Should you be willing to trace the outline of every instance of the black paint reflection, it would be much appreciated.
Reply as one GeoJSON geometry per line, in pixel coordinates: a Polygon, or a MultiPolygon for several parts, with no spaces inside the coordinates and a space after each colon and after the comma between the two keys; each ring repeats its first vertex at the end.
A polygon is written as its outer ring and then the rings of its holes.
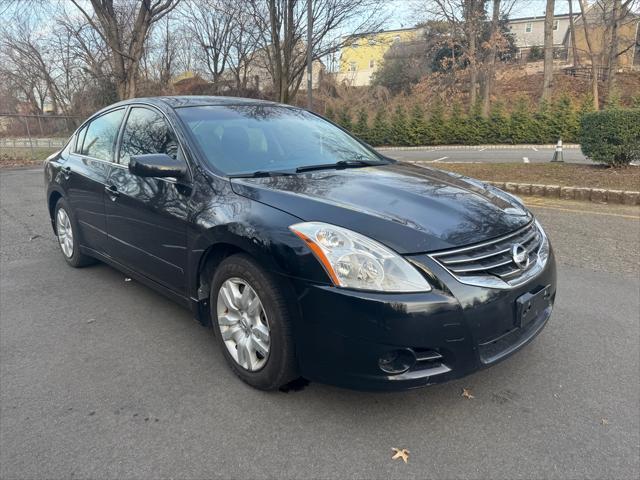
{"type": "Polygon", "coordinates": [[[313,172],[297,175],[233,180],[234,188],[246,195],[289,212],[301,218],[328,222],[351,228],[381,241],[401,252],[410,253],[430,251],[466,245],[510,232],[528,223],[531,219],[527,212],[514,208],[514,204],[493,190],[484,188],[478,183],[434,169],[427,169],[399,163],[378,167],[313,172]],[[388,225],[389,220],[394,223],[394,227],[388,225]],[[401,234],[398,229],[406,226],[401,234]]]}

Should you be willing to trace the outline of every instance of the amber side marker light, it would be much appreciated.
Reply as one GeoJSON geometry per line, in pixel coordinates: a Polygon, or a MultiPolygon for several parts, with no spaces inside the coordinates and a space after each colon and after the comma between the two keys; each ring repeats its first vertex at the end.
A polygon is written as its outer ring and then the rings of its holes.
{"type": "Polygon", "coordinates": [[[290,230],[303,240],[306,244],[311,250],[314,255],[319,261],[323,266],[327,273],[330,277],[335,286],[340,286],[340,282],[335,272],[326,256],[322,250],[313,240],[303,233],[294,229],[290,227],[290,230]]]}

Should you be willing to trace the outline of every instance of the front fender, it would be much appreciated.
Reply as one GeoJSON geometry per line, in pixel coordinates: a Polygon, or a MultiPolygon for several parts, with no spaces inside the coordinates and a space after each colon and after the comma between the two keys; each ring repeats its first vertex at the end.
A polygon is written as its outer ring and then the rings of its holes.
{"type": "Polygon", "coordinates": [[[289,230],[290,225],[300,222],[299,218],[276,208],[236,194],[229,188],[219,189],[212,202],[210,196],[205,207],[198,210],[191,224],[194,229],[189,236],[189,255],[190,291],[193,297],[197,297],[200,271],[209,252],[217,247],[230,246],[247,253],[255,259],[267,270],[275,274],[322,284],[329,284],[330,280],[323,268],[303,241],[289,230]]]}

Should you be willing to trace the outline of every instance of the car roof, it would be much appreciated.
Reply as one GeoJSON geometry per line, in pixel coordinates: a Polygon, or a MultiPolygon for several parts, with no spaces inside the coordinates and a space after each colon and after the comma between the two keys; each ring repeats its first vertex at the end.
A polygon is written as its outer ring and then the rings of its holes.
{"type": "MultiPolygon", "coordinates": [[[[172,108],[176,108],[194,106],[216,106],[239,105],[262,105],[277,106],[281,104],[275,102],[263,100],[247,98],[226,96],[209,96],[197,95],[191,96],[184,95],[180,96],[166,96],[150,97],[134,98],[121,103],[125,104],[138,102],[154,104],[162,104],[172,108]]],[[[281,105],[286,106],[291,107],[288,105],[281,105]]]]}

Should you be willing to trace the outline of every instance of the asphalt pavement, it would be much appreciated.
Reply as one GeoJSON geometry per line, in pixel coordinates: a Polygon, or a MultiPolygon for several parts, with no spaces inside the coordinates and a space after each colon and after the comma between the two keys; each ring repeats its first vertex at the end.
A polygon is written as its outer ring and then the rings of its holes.
{"type": "MultiPolygon", "coordinates": [[[[546,163],[552,160],[555,149],[547,147],[537,146],[512,148],[514,147],[491,148],[480,146],[472,147],[430,148],[426,147],[417,149],[402,150],[379,148],[380,152],[389,157],[403,161],[436,163],[461,162],[506,163],[546,163]]],[[[585,157],[579,148],[564,148],[563,153],[563,158],[566,163],[584,163],[591,164],[592,162],[585,157]]]]}
{"type": "Polygon", "coordinates": [[[522,351],[498,365],[455,382],[407,392],[388,394],[356,392],[313,383],[299,391],[264,393],[244,385],[227,368],[210,331],[195,322],[189,312],[104,264],[74,270],[64,263],[51,230],[45,206],[41,172],[20,170],[0,172],[0,478],[478,478],[521,479],[544,478],[640,478],[640,325],[640,208],[528,199],[548,232],[557,254],[559,281],[556,309],[545,331],[522,351]],[[393,447],[410,450],[409,463],[391,459],[393,447]],[[475,398],[460,396],[465,387],[475,398]]]}

